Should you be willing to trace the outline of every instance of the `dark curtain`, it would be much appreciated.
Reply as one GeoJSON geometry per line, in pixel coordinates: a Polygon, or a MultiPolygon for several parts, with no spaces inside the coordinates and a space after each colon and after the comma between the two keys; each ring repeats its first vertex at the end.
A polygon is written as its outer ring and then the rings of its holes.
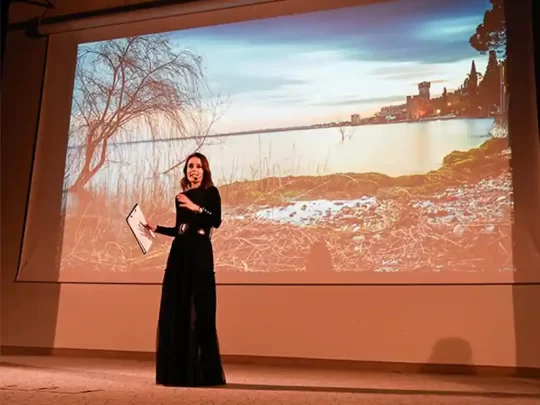
{"type": "MultiPolygon", "coordinates": [[[[537,105],[538,121],[540,124],[540,63],[537,61],[540,60],[540,51],[539,47],[540,43],[540,5],[538,0],[533,0],[532,5],[533,11],[532,9],[533,35],[534,49],[535,55],[536,87],[537,105]]],[[[540,139],[540,132],[539,134],[539,141],[540,139]]]]}
{"type": "Polygon", "coordinates": [[[9,6],[11,0],[2,0],[1,3],[1,62],[2,70],[3,72],[3,67],[6,36],[8,20],[8,16],[9,6]]]}

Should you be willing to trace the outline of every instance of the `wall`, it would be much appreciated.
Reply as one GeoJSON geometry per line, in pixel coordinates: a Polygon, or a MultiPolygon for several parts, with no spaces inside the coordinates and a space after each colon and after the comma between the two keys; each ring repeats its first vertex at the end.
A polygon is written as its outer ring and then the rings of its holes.
{"type": "MultiPolygon", "coordinates": [[[[274,286],[219,286],[219,331],[223,354],[416,363],[438,363],[540,368],[540,325],[537,321],[537,310],[540,306],[540,285],[516,286],[338,286],[330,287],[274,286]],[[513,303],[520,303],[518,313],[513,303]]],[[[140,351],[153,351],[160,287],[140,285],[106,285],[14,283],[23,225],[37,123],[46,46],[46,40],[29,39],[19,33],[9,33],[8,38],[2,97],[2,197],[2,219],[2,329],[2,345],[140,351]]]]}

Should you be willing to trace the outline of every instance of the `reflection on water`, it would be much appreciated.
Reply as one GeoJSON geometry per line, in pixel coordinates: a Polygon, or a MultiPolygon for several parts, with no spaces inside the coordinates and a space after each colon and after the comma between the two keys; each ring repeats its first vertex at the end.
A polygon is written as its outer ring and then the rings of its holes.
{"type": "MultiPolygon", "coordinates": [[[[478,146],[485,142],[493,125],[493,119],[455,119],[449,120],[352,127],[345,130],[343,137],[339,128],[330,128],[284,132],[209,138],[200,151],[209,157],[216,184],[222,184],[242,180],[252,180],[272,176],[326,175],[335,173],[366,172],[377,172],[393,176],[421,173],[440,167],[444,157],[454,150],[467,150],[478,146]]],[[[195,143],[191,140],[182,141],[176,140],[151,143],[130,143],[110,146],[108,162],[93,178],[92,187],[106,189],[113,193],[126,188],[135,187],[146,181],[170,182],[176,185],[181,173],[181,167],[172,172],[173,176],[160,175],[194,149],[195,143]]],[[[75,150],[70,149],[68,153],[74,154],[75,150]]]]}

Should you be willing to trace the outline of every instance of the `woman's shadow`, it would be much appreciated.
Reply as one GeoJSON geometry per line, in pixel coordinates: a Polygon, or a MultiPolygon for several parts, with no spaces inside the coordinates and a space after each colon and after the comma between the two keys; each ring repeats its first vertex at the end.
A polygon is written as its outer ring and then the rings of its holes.
{"type": "Polygon", "coordinates": [[[332,259],[328,248],[323,240],[319,240],[314,243],[311,247],[306,262],[306,269],[310,274],[317,273],[322,275],[327,274],[331,274],[333,269],[332,263],[332,259]]]}
{"type": "Polygon", "coordinates": [[[473,363],[473,355],[472,348],[469,342],[461,338],[455,337],[450,337],[437,341],[427,362],[420,367],[419,372],[429,374],[440,374],[477,375],[477,370],[473,363]]]}

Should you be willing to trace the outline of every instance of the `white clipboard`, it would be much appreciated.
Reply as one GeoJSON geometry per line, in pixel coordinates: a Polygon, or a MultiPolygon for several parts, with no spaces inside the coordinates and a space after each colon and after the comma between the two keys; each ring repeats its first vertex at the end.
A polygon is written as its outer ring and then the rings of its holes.
{"type": "Polygon", "coordinates": [[[143,229],[141,225],[147,224],[147,222],[141,208],[137,203],[135,205],[127,216],[126,221],[132,232],[143,254],[147,254],[149,251],[155,237],[154,233],[150,230],[143,229]]]}

